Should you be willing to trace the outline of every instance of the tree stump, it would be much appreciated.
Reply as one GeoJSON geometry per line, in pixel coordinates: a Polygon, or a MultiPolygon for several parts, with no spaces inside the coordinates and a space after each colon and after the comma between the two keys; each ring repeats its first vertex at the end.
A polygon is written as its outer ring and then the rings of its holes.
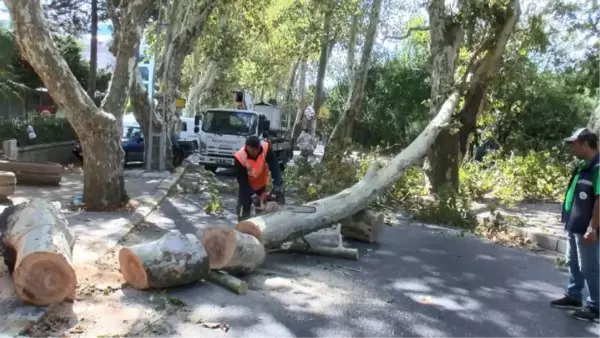
{"type": "Polygon", "coordinates": [[[6,200],[14,194],[16,182],[16,177],[13,172],[5,171],[0,171],[0,202],[6,200]]]}
{"type": "Polygon", "coordinates": [[[384,227],[384,215],[371,210],[365,209],[341,221],[341,233],[344,238],[362,241],[370,243],[377,243],[381,232],[384,227]]]}
{"type": "Polygon", "coordinates": [[[209,229],[205,232],[202,239],[203,245],[209,255],[211,269],[221,269],[235,275],[242,275],[250,273],[263,263],[266,255],[265,250],[263,246],[258,239],[251,235],[240,232],[232,228],[222,227],[209,229]]]}
{"type": "Polygon", "coordinates": [[[171,230],[158,240],[150,242],[122,248],[119,253],[119,259],[120,271],[127,283],[137,289],[144,289],[163,288],[183,285],[195,282],[205,277],[209,271],[209,261],[207,255],[198,238],[192,234],[182,234],[176,230],[171,230]]]}
{"type": "Polygon", "coordinates": [[[75,240],[68,227],[68,223],[60,211],[60,207],[53,203],[35,198],[30,201],[7,208],[0,216],[0,230],[5,262],[13,277],[16,295],[23,301],[37,305],[45,306],[74,299],[77,281],[75,272],[72,266],[72,251],[75,240]]]}

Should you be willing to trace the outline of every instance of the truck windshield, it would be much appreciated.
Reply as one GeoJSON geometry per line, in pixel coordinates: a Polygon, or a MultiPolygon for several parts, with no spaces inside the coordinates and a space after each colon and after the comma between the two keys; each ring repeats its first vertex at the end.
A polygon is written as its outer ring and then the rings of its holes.
{"type": "Polygon", "coordinates": [[[205,114],[202,125],[202,131],[209,133],[248,136],[254,134],[256,130],[258,122],[257,114],[251,114],[253,113],[243,112],[210,110],[205,112],[205,114]]]}

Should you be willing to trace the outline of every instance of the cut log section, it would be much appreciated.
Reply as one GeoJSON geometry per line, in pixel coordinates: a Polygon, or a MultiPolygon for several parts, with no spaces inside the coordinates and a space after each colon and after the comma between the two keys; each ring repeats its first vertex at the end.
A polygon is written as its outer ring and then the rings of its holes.
{"type": "Polygon", "coordinates": [[[32,185],[59,185],[61,179],[64,172],[64,167],[57,163],[37,163],[17,161],[0,160],[0,171],[9,171],[14,173],[17,180],[17,184],[32,185]]]}
{"type": "Polygon", "coordinates": [[[209,271],[209,261],[207,255],[198,238],[192,234],[182,234],[176,230],[171,230],[158,240],[129,247],[122,248],[119,253],[119,259],[120,271],[127,283],[137,289],[148,289],[172,287],[196,282],[205,277],[209,271]]]}
{"type": "Polygon", "coordinates": [[[215,284],[217,284],[235,293],[240,294],[245,294],[248,290],[248,286],[246,282],[239,279],[230,275],[223,271],[212,271],[207,275],[206,280],[215,284]]]}
{"type": "Polygon", "coordinates": [[[5,171],[0,171],[0,202],[5,200],[14,194],[16,182],[16,177],[13,172],[5,171]]]}
{"type": "Polygon", "coordinates": [[[341,221],[341,233],[344,238],[362,241],[370,243],[377,243],[381,232],[384,227],[384,215],[371,210],[365,209],[341,221]]]}
{"type": "Polygon", "coordinates": [[[370,173],[355,185],[336,194],[304,205],[315,208],[315,213],[303,213],[295,212],[291,209],[257,216],[238,223],[235,228],[241,232],[253,235],[260,240],[267,249],[278,248],[284,243],[328,227],[350,216],[363,209],[385,191],[392,186],[408,167],[424,156],[435,140],[440,131],[447,126],[458,102],[459,92],[454,92],[443,104],[438,114],[412,143],[399,154],[391,160],[389,164],[375,173],[370,173]]]}
{"type": "Polygon", "coordinates": [[[1,244],[3,244],[5,264],[13,276],[16,295],[23,301],[37,305],[45,306],[73,299],[77,282],[76,275],[72,265],[72,251],[75,240],[68,227],[68,222],[62,214],[56,204],[35,198],[30,201],[6,208],[0,217],[1,244]]]}
{"type": "Polygon", "coordinates": [[[242,275],[250,273],[263,263],[266,254],[263,246],[258,239],[251,235],[240,232],[232,228],[221,227],[206,230],[202,238],[202,243],[209,257],[211,269],[220,270],[224,270],[235,275],[242,275]]]}
{"type": "Polygon", "coordinates": [[[311,245],[309,246],[304,243],[298,242],[294,242],[289,246],[284,248],[272,250],[269,251],[269,254],[274,253],[296,253],[322,256],[346,259],[351,260],[358,260],[359,256],[358,250],[353,248],[348,248],[341,246],[334,247],[326,246],[319,246],[311,245]]]}

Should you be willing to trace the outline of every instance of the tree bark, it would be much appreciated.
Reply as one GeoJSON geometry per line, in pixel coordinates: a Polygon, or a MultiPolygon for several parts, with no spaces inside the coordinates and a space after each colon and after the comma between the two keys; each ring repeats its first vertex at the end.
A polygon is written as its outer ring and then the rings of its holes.
{"type": "Polygon", "coordinates": [[[369,170],[367,175],[359,182],[335,195],[316,201],[304,205],[316,208],[314,213],[295,213],[291,210],[285,210],[252,218],[237,224],[236,229],[241,232],[253,235],[259,239],[267,249],[278,248],[281,244],[330,226],[330,225],[350,216],[363,209],[378,196],[394,184],[394,183],[410,165],[424,156],[439,133],[447,124],[458,102],[459,94],[455,91],[442,106],[438,114],[414,141],[391,161],[389,165],[373,173],[369,170]]]}
{"type": "Polygon", "coordinates": [[[97,68],[97,43],[98,21],[98,0],[91,0],[91,30],[90,53],[90,66],[88,78],[88,82],[87,91],[91,99],[95,101],[96,84],[97,68]]]}
{"type": "Polygon", "coordinates": [[[354,73],[355,59],[355,52],[357,41],[358,26],[360,17],[359,14],[352,15],[352,19],[348,43],[347,66],[346,64],[348,81],[352,81],[354,73]]]}
{"type": "Polygon", "coordinates": [[[354,248],[348,248],[341,246],[336,247],[324,246],[318,246],[312,245],[308,246],[303,243],[295,242],[288,247],[274,252],[279,253],[293,253],[331,257],[347,259],[352,260],[358,260],[359,256],[358,250],[354,248]]]}
{"type": "Polygon", "coordinates": [[[4,247],[4,258],[6,264],[13,276],[16,294],[23,301],[37,305],[45,306],[74,299],[77,280],[75,272],[72,266],[72,251],[75,240],[68,227],[68,222],[61,213],[59,206],[41,199],[34,198],[31,201],[7,208],[0,216],[0,242],[4,247]]]}
{"type": "Polygon", "coordinates": [[[220,285],[233,292],[239,294],[243,294],[247,293],[248,289],[247,283],[222,271],[210,271],[206,278],[207,281],[220,285]]]}
{"type": "Polygon", "coordinates": [[[300,70],[298,88],[298,94],[299,98],[298,109],[295,120],[292,132],[292,139],[295,143],[302,130],[302,122],[305,110],[307,106],[306,99],[306,82],[307,64],[306,60],[302,60],[300,64],[300,70]]]}
{"type": "Polygon", "coordinates": [[[205,104],[206,96],[210,91],[214,84],[218,73],[218,63],[212,60],[202,69],[205,71],[201,72],[198,71],[195,77],[195,84],[190,88],[188,93],[184,115],[192,117],[198,115],[202,110],[205,104]]]}
{"type": "Polygon", "coordinates": [[[365,209],[343,220],[342,219],[341,233],[343,237],[350,239],[362,241],[370,243],[377,243],[379,240],[379,236],[384,227],[384,219],[383,214],[375,212],[371,210],[365,209]]]}
{"type": "Polygon", "coordinates": [[[202,243],[208,254],[211,269],[221,269],[226,271],[235,275],[243,275],[248,274],[253,271],[261,265],[265,258],[265,250],[262,244],[252,235],[240,232],[230,228],[212,228],[204,232],[202,239],[202,243]]]}
{"type": "Polygon", "coordinates": [[[477,118],[484,106],[486,95],[490,80],[497,71],[500,65],[501,59],[509,39],[516,26],[520,16],[521,10],[519,0],[512,0],[507,10],[504,22],[499,24],[499,27],[494,27],[495,33],[490,40],[489,46],[483,58],[472,73],[471,79],[468,90],[465,96],[465,102],[460,112],[460,118],[461,126],[459,131],[460,153],[461,160],[466,156],[470,142],[471,135],[476,131],[477,118]]]}
{"type": "Polygon", "coordinates": [[[15,31],[16,41],[22,56],[31,64],[47,87],[54,101],[65,111],[65,115],[73,127],[81,141],[84,158],[84,201],[88,210],[99,210],[118,207],[128,199],[124,187],[122,162],[124,154],[121,145],[122,132],[120,119],[129,88],[129,78],[125,79],[124,73],[131,74],[125,66],[135,64],[128,58],[123,58],[129,46],[133,49],[139,41],[134,39],[139,35],[152,6],[154,0],[141,0],[129,1],[125,7],[121,8],[122,18],[120,26],[117,62],[113,79],[102,109],[98,109],[95,104],[78,82],[59,52],[47,27],[46,21],[39,1],[14,0],[6,0],[5,3],[9,9],[15,31]]]}
{"type": "Polygon", "coordinates": [[[191,234],[182,234],[176,230],[171,230],[158,240],[150,242],[122,248],[119,253],[119,259],[120,271],[127,283],[137,289],[150,289],[172,287],[192,283],[206,277],[209,271],[209,262],[207,254],[197,237],[191,234]]]}
{"type": "MultiPolygon", "coordinates": [[[[157,65],[156,78],[160,79],[161,97],[164,102],[159,102],[160,114],[156,114],[156,107],[152,110],[138,110],[135,116],[154,114],[161,115],[162,126],[166,131],[165,148],[165,168],[172,169],[172,155],[171,134],[174,130],[176,106],[175,101],[179,94],[179,89],[181,81],[181,71],[185,57],[191,53],[199,36],[201,35],[207,21],[217,4],[217,0],[205,0],[201,1],[178,1],[174,3],[171,11],[163,60],[157,65]]],[[[137,107],[148,106],[138,102],[137,107]]],[[[142,120],[149,120],[149,115],[142,120]]],[[[135,99],[141,99],[140,95],[135,99]]]]}
{"type": "Polygon", "coordinates": [[[598,105],[595,110],[591,113],[588,125],[588,128],[593,131],[596,135],[600,136],[600,105],[598,105]]]}
{"type": "Polygon", "coordinates": [[[333,129],[326,152],[323,159],[325,161],[332,159],[331,152],[336,151],[349,139],[351,140],[354,122],[362,111],[362,106],[364,102],[365,90],[369,67],[371,62],[371,57],[372,51],[375,41],[381,8],[382,0],[374,0],[371,9],[369,16],[369,23],[365,37],[365,42],[361,58],[361,62],[354,75],[354,79],[351,83],[351,85],[344,111],[338,122],[333,129]]]}
{"type": "MultiPolygon", "coordinates": [[[[429,14],[431,42],[430,47],[432,58],[431,93],[431,104],[430,115],[434,115],[453,89],[456,64],[460,47],[462,43],[462,27],[457,18],[457,14],[447,7],[445,0],[433,0],[430,4],[428,10],[429,14]]],[[[441,187],[450,184],[454,189],[458,189],[459,181],[458,171],[459,153],[458,134],[446,129],[441,132],[428,153],[424,168],[434,193],[439,192],[441,187]]],[[[463,1],[459,1],[459,7],[463,6],[463,1]]]]}
{"type": "Polygon", "coordinates": [[[316,127],[316,122],[318,118],[319,112],[324,100],[323,90],[324,80],[326,73],[327,65],[329,58],[330,41],[331,21],[334,8],[327,8],[324,18],[323,25],[323,30],[321,34],[321,39],[319,63],[315,88],[315,96],[313,106],[315,112],[313,124],[311,122],[310,134],[315,137],[316,127]]]}
{"type": "MultiPolygon", "coordinates": [[[[295,61],[297,62],[294,62],[290,71],[290,75],[288,83],[285,92],[284,98],[284,102],[287,103],[291,102],[293,98],[293,93],[295,88],[295,84],[297,77],[299,65],[299,61],[295,61]]],[[[289,130],[290,126],[288,126],[289,130]]]]}

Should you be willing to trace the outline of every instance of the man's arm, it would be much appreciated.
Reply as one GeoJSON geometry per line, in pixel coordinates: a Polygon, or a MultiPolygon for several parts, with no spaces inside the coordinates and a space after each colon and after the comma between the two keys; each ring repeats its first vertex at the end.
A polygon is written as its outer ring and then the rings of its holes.
{"type": "Polygon", "coordinates": [[[252,193],[252,192],[249,185],[248,178],[247,168],[242,164],[236,158],[234,159],[236,175],[240,191],[239,192],[241,196],[246,196],[250,197],[252,193]]]}
{"type": "Polygon", "coordinates": [[[594,175],[593,183],[595,199],[595,205],[594,203],[592,218],[590,224],[591,228],[595,230],[598,230],[600,221],[600,175],[598,171],[596,171],[594,175]]]}
{"type": "Polygon", "coordinates": [[[273,185],[276,186],[280,187],[282,184],[282,179],[278,161],[271,147],[269,147],[266,156],[266,160],[270,170],[273,181],[273,185]]]}

